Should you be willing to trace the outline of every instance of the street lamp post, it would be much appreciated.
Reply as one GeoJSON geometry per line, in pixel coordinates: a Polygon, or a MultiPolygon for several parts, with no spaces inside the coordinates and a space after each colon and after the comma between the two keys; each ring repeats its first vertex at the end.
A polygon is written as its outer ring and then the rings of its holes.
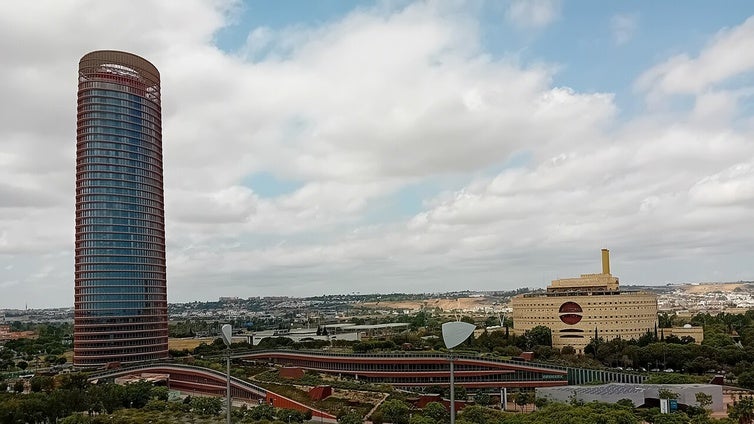
{"type": "Polygon", "coordinates": [[[450,410],[451,415],[450,416],[451,424],[455,424],[455,401],[454,378],[454,359],[452,349],[449,349],[450,378],[450,406],[451,412],[450,410]]]}
{"type": "Polygon", "coordinates": [[[454,359],[452,349],[466,340],[473,332],[476,326],[469,323],[459,321],[442,323],[442,332],[444,342],[449,351],[450,376],[450,423],[455,424],[455,402],[454,379],[454,359]]]}
{"type": "Polygon", "coordinates": [[[232,406],[230,383],[231,378],[230,369],[231,346],[232,330],[232,326],[229,324],[224,324],[221,329],[223,341],[226,345],[227,349],[227,358],[226,362],[227,370],[226,393],[227,403],[227,424],[231,424],[231,404],[232,406]]]}

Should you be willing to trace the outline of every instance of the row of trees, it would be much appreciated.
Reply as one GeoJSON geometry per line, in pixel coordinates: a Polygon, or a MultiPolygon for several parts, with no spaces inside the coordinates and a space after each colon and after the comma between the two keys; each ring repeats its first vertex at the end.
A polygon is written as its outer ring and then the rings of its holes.
{"type": "MultiPolygon", "coordinates": [[[[592,424],[596,423],[615,424],[637,424],[641,423],[662,424],[751,424],[754,420],[754,397],[744,397],[737,401],[731,409],[729,418],[719,419],[711,418],[708,408],[712,401],[701,394],[700,407],[690,407],[684,412],[679,411],[671,414],[661,414],[658,408],[638,409],[628,400],[622,400],[615,404],[596,402],[586,403],[573,399],[568,403],[550,402],[541,399],[535,400],[527,398],[537,405],[536,411],[525,414],[508,412],[492,409],[479,405],[466,406],[457,413],[456,424],[592,424]]],[[[385,401],[369,418],[376,424],[384,423],[409,424],[444,424],[449,422],[449,413],[444,405],[437,403],[430,403],[423,409],[413,409],[409,404],[398,399],[385,401]]],[[[339,424],[356,424],[363,422],[363,417],[351,411],[345,411],[338,416],[339,424]]],[[[660,393],[667,397],[673,397],[674,393],[660,393]]],[[[523,391],[522,395],[534,395],[523,391]]]]}
{"type": "Polygon", "coordinates": [[[25,331],[33,331],[37,333],[37,337],[5,341],[0,353],[0,370],[6,371],[25,370],[32,361],[35,366],[47,366],[58,365],[66,362],[65,358],[61,356],[70,346],[72,330],[72,325],[68,323],[51,323],[43,324],[17,326],[13,329],[21,328],[25,331]]]}
{"type": "MultiPolygon", "coordinates": [[[[142,381],[121,385],[109,383],[90,384],[85,374],[68,374],[55,378],[42,376],[34,377],[28,382],[30,394],[21,394],[25,389],[24,379],[13,382],[14,393],[0,392],[0,423],[54,423],[67,417],[63,422],[67,424],[100,422],[99,416],[108,416],[124,409],[142,409],[146,411],[158,413],[191,414],[206,416],[218,416],[223,410],[224,404],[221,397],[188,396],[181,402],[168,402],[168,388],[142,381]]],[[[311,418],[311,413],[273,407],[269,405],[263,404],[251,409],[241,408],[232,411],[236,421],[257,422],[261,420],[277,420],[300,423],[311,418]]],[[[7,388],[8,382],[1,382],[0,388],[7,388]]],[[[102,422],[114,422],[106,420],[102,422]]]]}
{"type": "MultiPolygon", "coordinates": [[[[112,384],[91,385],[83,374],[65,374],[55,380],[51,377],[33,377],[30,382],[31,393],[25,395],[5,393],[0,394],[0,422],[14,423],[18,422],[37,423],[55,422],[59,419],[77,412],[95,413],[110,413],[121,408],[142,408],[152,399],[167,400],[168,390],[164,387],[154,387],[150,384],[142,382],[123,386],[112,384]]],[[[19,380],[13,385],[16,392],[23,390],[23,380],[19,380]]]]}

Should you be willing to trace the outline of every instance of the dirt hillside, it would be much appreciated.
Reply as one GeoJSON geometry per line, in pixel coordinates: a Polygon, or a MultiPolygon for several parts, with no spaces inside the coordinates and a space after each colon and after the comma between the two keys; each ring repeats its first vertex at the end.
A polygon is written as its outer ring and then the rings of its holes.
{"type": "Polygon", "coordinates": [[[360,306],[371,309],[401,309],[418,311],[422,309],[434,309],[438,308],[444,311],[458,310],[467,311],[473,311],[494,308],[499,308],[494,299],[482,297],[467,297],[469,298],[447,299],[438,298],[422,300],[392,301],[385,301],[364,303],[360,306]]]}

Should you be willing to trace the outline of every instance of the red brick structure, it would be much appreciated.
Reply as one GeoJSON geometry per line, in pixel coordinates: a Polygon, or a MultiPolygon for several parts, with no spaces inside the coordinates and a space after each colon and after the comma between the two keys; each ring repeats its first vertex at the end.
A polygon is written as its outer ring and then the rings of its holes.
{"type": "Polygon", "coordinates": [[[0,327],[0,341],[15,340],[31,338],[37,338],[38,336],[35,332],[31,331],[26,331],[14,332],[10,330],[10,325],[2,324],[0,327]]]}
{"type": "Polygon", "coordinates": [[[304,376],[304,370],[299,367],[282,367],[279,372],[279,376],[282,378],[294,379],[298,380],[304,376]]]}
{"type": "Polygon", "coordinates": [[[320,385],[322,386],[317,386],[313,388],[309,391],[309,395],[312,400],[322,400],[332,395],[332,387],[328,385],[320,385]]]}

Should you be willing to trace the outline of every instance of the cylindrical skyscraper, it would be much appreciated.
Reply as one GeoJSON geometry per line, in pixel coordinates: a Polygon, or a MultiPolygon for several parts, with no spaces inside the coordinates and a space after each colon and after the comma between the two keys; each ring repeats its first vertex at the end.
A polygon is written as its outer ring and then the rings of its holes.
{"type": "Polygon", "coordinates": [[[76,188],[74,362],[78,366],[100,366],[112,362],[130,362],[168,358],[168,335],[163,186],[160,85],[159,72],[151,63],[133,54],[116,51],[95,51],[84,56],[79,63],[78,86],[76,188]]]}

